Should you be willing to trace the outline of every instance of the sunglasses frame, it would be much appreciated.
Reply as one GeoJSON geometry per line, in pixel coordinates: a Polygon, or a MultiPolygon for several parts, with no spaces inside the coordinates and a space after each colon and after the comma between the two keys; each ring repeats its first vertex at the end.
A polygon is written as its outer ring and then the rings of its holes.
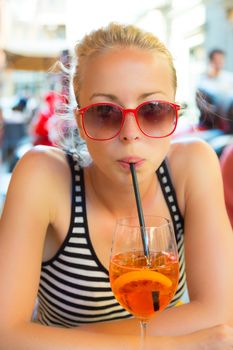
{"type": "Polygon", "coordinates": [[[98,141],[105,141],[110,140],[118,136],[120,133],[124,124],[126,115],[129,113],[133,113],[135,119],[140,131],[146,136],[150,138],[164,138],[170,136],[175,130],[177,125],[178,117],[178,112],[181,108],[182,107],[178,104],[174,103],[163,100],[152,100],[148,101],[145,101],[140,104],[134,109],[125,109],[119,105],[114,103],[108,102],[101,102],[88,105],[85,107],[78,109],[79,112],[81,116],[82,126],[85,133],[87,137],[93,140],[98,141]],[[138,118],[137,113],[137,112],[142,106],[146,104],[155,103],[155,102],[164,103],[170,105],[173,109],[174,107],[175,115],[175,119],[174,126],[171,132],[163,136],[151,136],[147,134],[141,129],[138,118]],[[118,132],[113,136],[108,138],[101,138],[101,139],[93,137],[89,135],[85,127],[85,121],[84,123],[85,114],[86,110],[87,110],[92,107],[99,106],[101,105],[106,105],[116,107],[121,111],[122,115],[122,122],[118,132]]]}

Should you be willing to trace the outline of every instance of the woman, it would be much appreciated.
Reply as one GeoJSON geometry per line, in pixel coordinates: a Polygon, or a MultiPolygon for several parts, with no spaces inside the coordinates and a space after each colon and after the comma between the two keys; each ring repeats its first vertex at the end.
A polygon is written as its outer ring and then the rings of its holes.
{"type": "Polygon", "coordinates": [[[117,217],[137,214],[129,166],[130,162],[135,162],[144,212],[168,217],[173,221],[177,240],[180,246],[180,276],[179,287],[174,298],[175,303],[183,294],[185,279],[183,245],[185,254],[187,281],[190,303],[164,311],[150,322],[147,349],[174,349],[227,349],[233,346],[232,329],[226,325],[232,322],[233,309],[232,292],[232,233],[224,205],[223,191],[217,157],[205,143],[197,141],[186,143],[171,143],[171,135],[175,128],[177,114],[179,107],[175,104],[176,76],[170,53],[157,38],[134,27],[112,24],[86,36],[76,49],[78,60],[74,75],[74,90],[78,106],[74,111],[81,137],[85,141],[92,160],[86,167],[81,167],[77,155],[67,155],[61,150],[50,148],[35,148],[24,156],[16,167],[9,189],[1,222],[0,260],[0,307],[1,349],[67,350],[80,349],[139,349],[138,321],[134,319],[116,303],[111,292],[107,273],[112,235],[117,217]],[[38,294],[38,309],[37,322],[31,322],[31,315],[38,294]],[[145,123],[146,114],[152,112],[153,122],[145,123]]]}

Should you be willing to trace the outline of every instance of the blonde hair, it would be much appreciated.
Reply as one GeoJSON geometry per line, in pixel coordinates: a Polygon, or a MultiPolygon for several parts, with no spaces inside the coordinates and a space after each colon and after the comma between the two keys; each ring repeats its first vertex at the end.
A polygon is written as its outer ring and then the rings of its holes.
{"type": "Polygon", "coordinates": [[[89,58],[117,47],[136,47],[144,50],[155,51],[165,56],[171,68],[174,89],[176,90],[177,86],[177,80],[175,67],[174,67],[172,55],[166,47],[157,37],[150,33],[144,31],[133,25],[123,25],[115,23],[111,23],[106,27],[104,27],[92,32],[84,37],[82,41],[75,46],[75,52],[77,60],[73,76],[73,84],[74,92],[77,102],[79,101],[79,95],[82,79],[82,67],[89,58]]]}

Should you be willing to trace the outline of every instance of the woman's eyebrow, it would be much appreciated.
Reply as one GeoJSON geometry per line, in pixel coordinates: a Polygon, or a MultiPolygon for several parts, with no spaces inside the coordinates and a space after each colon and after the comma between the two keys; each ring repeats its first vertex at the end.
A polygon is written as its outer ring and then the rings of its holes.
{"type": "Polygon", "coordinates": [[[91,99],[95,98],[96,97],[104,97],[110,99],[110,100],[118,102],[119,101],[117,97],[115,95],[103,93],[99,92],[100,93],[96,92],[98,93],[93,93],[90,98],[91,99]]]}
{"type": "Polygon", "coordinates": [[[139,99],[144,99],[148,97],[149,96],[159,94],[163,94],[165,93],[161,90],[156,90],[158,91],[153,91],[146,93],[143,94],[139,96],[139,99]]]}

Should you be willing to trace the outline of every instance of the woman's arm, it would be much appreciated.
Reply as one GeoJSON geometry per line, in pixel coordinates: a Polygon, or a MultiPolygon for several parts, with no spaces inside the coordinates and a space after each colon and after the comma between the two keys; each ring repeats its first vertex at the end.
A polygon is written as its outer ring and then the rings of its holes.
{"type": "MultiPolygon", "coordinates": [[[[0,350],[54,350],[107,350],[140,350],[140,342],[139,331],[137,335],[115,335],[105,332],[98,332],[83,330],[82,327],[69,329],[61,328],[49,327],[31,323],[21,323],[5,329],[1,326],[0,333],[1,340],[0,345],[0,350]]],[[[147,337],[147,349],[151,350],[156,347],[162,350],[182,350],[179,345],[179,340],[171,337],[147,337]]],[[[184,344],[183,350],[189,350],[186,344],[184,344]]]]}
{"type": "Polygon", "coordinates": [[[233,325],[233,247],[233,235],[225,207],[221,174],[218,159],[215,153],[206,143],[196,141],[186,145],[179,145],[177,149],[181,155],[184,165],[179,175],[184,184],[184,201],[185,205],[184,209],[185,229],[185,254],[187,281],[190,303],[167,311],[161,314],[151,327],[153,333],[162,335],[165,334],[173,335],[190,333],[202,329],[225,323],[233,325]]]}
{"type": "MultiPolygon", "coordinates": [[[[25,325],[15,326],[11,329],[4,330],[0,330],[1,341],[0,346],[0,350],[64,350],[140,350],[140,337],[129,335],[116,335],[106,332],[92,332],[82,329],[68,329],[49,327],[30,323],[25,325]]],[[[184,336],[166,337],[160,336],[154,337],[148,336],[144,347],[148,350],[160,349],[161,350],[202,350],[203,348],[207,350],[227,350],[233,348],[233,329],[227,326],[220,325],[184,336]]]]}

